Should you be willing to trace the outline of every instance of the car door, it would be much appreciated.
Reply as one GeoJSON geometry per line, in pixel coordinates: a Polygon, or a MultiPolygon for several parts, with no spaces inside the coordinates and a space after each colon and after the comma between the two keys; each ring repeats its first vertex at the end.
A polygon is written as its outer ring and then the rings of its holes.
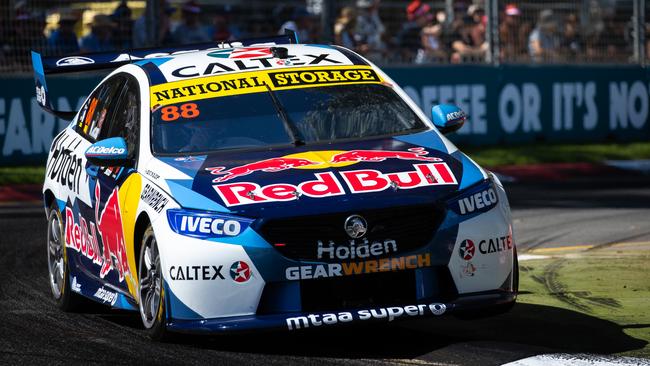
{"type": "Polygon", "coordinates": [[[106,113],[105,119],[97,133],[97,141],[117,137],[123,137],[127,144],[128,162],[122,166],[92,166],[88,168],[92,170],[91,179],[95,182],[91,192],[94,211],[91,217],[96,224],[101,243],[102,264],[98,274],[100,279],[122,290],[125,294],[134,295],[135,287],[135,274],[130,272],[133,265],[133,256],[130,263],[127,251],[127,244],[132,241],[132,229],[135,222],[133,215],[125,216],[129,202],[131,206],[130,213],[135,213],[139,199],[139,184],[135,185],[131,184],[132,175],[137,174],[135,170],[137,159],[139,128],[139,91],[137,81],[132,76],[124,74],[122,81],[122,88],[113,96],[114,100],[94,113],[106,113]]]}
{"type": "MultiPolygon", "coordinates": [[[[132,294],[133,285],[125,284],[124,268],[128,268],[124,244],[119,197],[119,187],[132,172],[135,164],[135,154],[131,155],[130,163],[122,167],[95,166],[86,160],[85,151],[93,143],[114,136],[126,136],[131,145],[128,150],[136,153],[137,135],[135,141],[129,132],[137,130],[138,114],[133,112],[138,109],[138,95],[128,100],[127,86],[137,89],[137,82],[128,74],[116,74],[99,85],[82,106],[74,127],[74,138],[81,141],[74,146],[74,155],[80,157],[85,168],[83,185],[86,194],[80,199],[70,201],[66,210],[66,246],[75,250],[69,251],[73,272],[98,282],[100,286],[104,284],[111,284],[114,290],[120,290],[132,294]]],[[[115,293],[100,287],[94,295],[102,300],[112,300],[117,298],[115,293]]]]}

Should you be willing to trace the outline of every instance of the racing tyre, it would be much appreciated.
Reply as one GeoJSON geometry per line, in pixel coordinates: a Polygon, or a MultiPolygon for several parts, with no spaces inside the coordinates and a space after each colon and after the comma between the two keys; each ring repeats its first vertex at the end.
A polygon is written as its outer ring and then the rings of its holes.
{"type": "Polygon", "coordinates": [[[148,226],[143,236],[140,249],[138,270],[139,290],[139,310],[144,327],[152,339],[160,341],[169,340],[170,336],[166,328],[166,315],[165,298],[160,257],[155,236],[152,227],[148,226]]]}
{"type": "Polygon", "coordinates": [[[48,210],[47,221],[47,251],[48,273],[49,281],[52,294],[57,306],[62,310],[68,312],[78,310],[82,302],[83,298],[71,290],[68,261],[67,259],[64,235],[64,223],[60,212],[54,203],[48,210]]]}

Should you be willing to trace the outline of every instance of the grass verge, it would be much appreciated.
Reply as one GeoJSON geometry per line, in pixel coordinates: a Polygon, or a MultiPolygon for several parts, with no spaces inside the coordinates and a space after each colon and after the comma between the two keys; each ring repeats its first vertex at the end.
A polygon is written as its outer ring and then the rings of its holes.
{"type": "Polygon", "coordinates": [[[44,180],[45,170],[44,166],[24,166],[22,167],[0,167],[0,185],[15,184],[34,184],[43,183],[44,180]]]}
{"type": "MultiPolygon", "coordinates": [[[[518,299],[519,303],[540,305],[565,309],[617,324],[626,335],[641,341],[650,342],[650,253],[650,249],[625,251],[609,250],[598,250],[560,257],[524,261],[520,262],[521,280],[520,289],[522,293],[518,299]]],[[[650,343],[642,348],[621,352],[622,355],[650,358],[650,343]]],[[[594,334],[596,338],[602,335],[594,334]]]]}

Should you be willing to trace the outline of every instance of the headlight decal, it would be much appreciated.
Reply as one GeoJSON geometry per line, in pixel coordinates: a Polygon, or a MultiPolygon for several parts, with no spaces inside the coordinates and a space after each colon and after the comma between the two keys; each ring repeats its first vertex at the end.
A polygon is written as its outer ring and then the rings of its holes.
{"type": "Polygon", "coordinates": [[[498,196],[495,188],[491,180],[486,180],[481,183],[462,192],[457,196],[447,201],[447,206],[458,215],[462,215],[462,216],[485,212],[493,208],[498,202],[498,196]]]}
{"type": "Polygon", "coordinates": [[[237,236],[246,230],[254,220],[225,214],[177,209],[169,209],[167,212],[168,221],[173,231],[179,234],[200,239],[225,238],[237,236]]]}

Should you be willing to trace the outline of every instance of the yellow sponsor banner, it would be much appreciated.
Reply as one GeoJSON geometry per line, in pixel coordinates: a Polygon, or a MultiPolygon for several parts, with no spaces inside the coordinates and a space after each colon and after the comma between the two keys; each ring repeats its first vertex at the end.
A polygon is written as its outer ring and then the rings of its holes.
{"type": "Polygon", "coordinates": [[[267,86],[272,90],[280,90],[349,84],[357,84],[380,83],[384,80],[369,66],[331,66],[325,67],[290,68],[273,71],[271,70],[221,75],[177,81],[153,86],[150,90],[152,108],[167,105],[203,99],[267,91],[267,86]]]}

